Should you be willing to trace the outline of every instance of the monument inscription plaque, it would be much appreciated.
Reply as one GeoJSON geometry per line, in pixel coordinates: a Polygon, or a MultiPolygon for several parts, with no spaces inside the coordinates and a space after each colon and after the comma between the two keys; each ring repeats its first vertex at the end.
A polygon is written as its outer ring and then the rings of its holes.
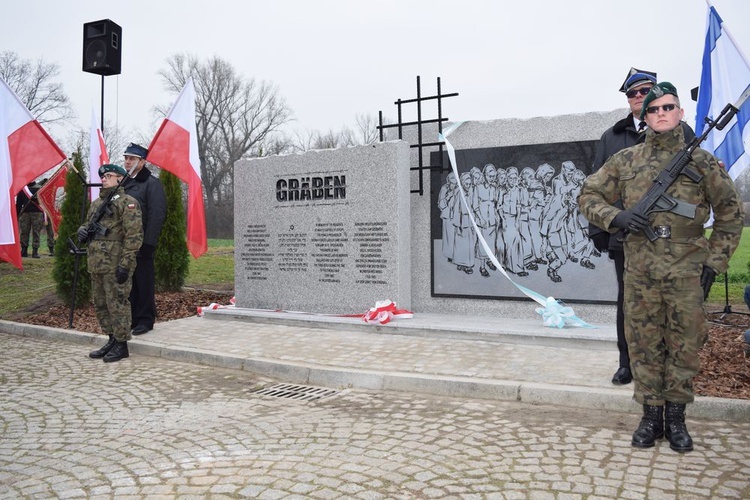
{"type": "Polygon", "coordinates": [[[371,145],[333,150],[317,150],[301,154],[268,157],[241,161],[235,167],[235,247],[240,254],[236,256],[235,279],[236,303],[238,307],[293,310],[334,314],[362,313],[378,300],[389,299],[404,307],[411,307],[409,145],[401,140],[371,145]]]}

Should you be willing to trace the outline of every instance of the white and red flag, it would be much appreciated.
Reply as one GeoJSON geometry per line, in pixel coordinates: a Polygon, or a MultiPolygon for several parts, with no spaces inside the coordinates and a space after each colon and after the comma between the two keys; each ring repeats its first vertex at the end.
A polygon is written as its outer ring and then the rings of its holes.
{"type": "Polygon", "coordinates": [[[22,270],[22,261],[20,252],[18,223],[14,199],[23,187],[48,170],[65,160],[65,155],[31,114],[22,102],[0,77],[0,260],[9,262],[22,270]]]}
{"type": "Polygon", "coordinates": [[[65,192],[66,177],[68,172],[68,161],[66,161],[49,179],[44,185],[40,187],[36,194],[39,202],[45,214],[49,217],[49,221],[52,225],[55,236],[57,236],[60,223],[62,219],[61,204],[64,198],[65,192]]]}
{"type": "MultiPolygon", "coordinates": [[[[110,163],[103,136],[101,129],[98,127],[94,110],[92,105],[90,136],[89,169],[89,183],[92,184],[99,181],[98,170],[100,166],[110,163]]],[[[91,186],[90,191],[91,200],[97,199],[99,194],[100,186],[91,186]]]]}
{"type": "Polygon", "coordinates": [[[207,242],[204,205],[197,137],[195,103],[195,90],[191,77],[183,89],[149,145],[147,159],[151,163],[173,174],[188,185],[187,234],[187,247],[195,259],[207,251],[207,242]]]}

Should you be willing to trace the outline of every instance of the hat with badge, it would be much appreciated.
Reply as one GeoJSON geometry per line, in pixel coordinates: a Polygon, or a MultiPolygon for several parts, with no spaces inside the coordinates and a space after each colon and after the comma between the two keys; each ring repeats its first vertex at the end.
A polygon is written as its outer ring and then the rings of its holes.
{"type": "Polygon", "coordinates": [[[104,176],[107,173],[111,172],[124,177],[127,176],[127,171],[122,167],[118,165],[114,164],[103,164],[98,170],[98,174],[100,178],[104,176]]]}
{"type": "Polygon", "coordinates": [[[656,84],[657,80],[657,74],[654,72],[646,71],[631,67],[625,80],[619,90],[621,92],[626,93],[633,88],[646,83],[656,84]]]}
{"type": "Polygon", "coordinates": [[[131,142],[125,149],[124,155],[129,156],[135,156],[140,158],[145,159],[148,153],[148,150],[142,146],[131,142]]]}
{"type": "Polygon", "coordinates": [[[647,108],[651,102],[664,96],[664,95],[671,94],[678,98],[679,97],[676,88],[670,82],[664,81],[666,82],[661,82],[654,85],[649,92],[643,102],[643,106],[641,111],[640,120],[644,120],[647,108]]]}

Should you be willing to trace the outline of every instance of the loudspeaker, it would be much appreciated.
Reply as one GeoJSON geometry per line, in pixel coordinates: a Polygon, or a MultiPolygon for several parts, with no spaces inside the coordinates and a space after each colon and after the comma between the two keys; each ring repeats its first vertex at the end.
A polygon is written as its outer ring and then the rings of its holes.
{"type": "Polygon", "coordinates": [[[83,60],[82,71],[107,76],[121,74],[121,44],[122,28],[111,20],[106,19],[83,24],[83,60]]]}

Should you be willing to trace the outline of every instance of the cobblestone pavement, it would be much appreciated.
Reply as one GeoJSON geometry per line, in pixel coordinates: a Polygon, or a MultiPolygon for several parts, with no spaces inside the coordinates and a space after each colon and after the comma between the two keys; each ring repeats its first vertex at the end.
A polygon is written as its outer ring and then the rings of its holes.
{"type": "Polygon", "coordinates": [[[85,347],[58,341],[0,334],[0,498],[175,498],[451,498],[748,498],[750,494],[750,427],[745,423],[687,420],[697,446],[693,453],[673,453],[664,441],[650,450],[633,449],[628,442],[639,417],[622,413],[408,394],[347,390],[313,402],[257,395],[252,391],[275,382],[243,372],[175,362],[139,355],[111,365],[87,358],[85,347]]]}

